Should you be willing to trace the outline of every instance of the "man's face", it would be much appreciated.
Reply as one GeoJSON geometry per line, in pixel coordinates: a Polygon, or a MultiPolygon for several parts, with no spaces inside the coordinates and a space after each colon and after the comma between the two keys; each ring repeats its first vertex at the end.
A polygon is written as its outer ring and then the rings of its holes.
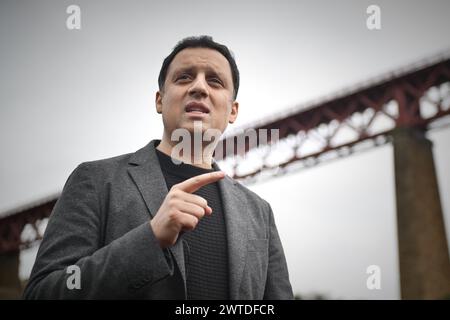
{"type": "Polygon", "coordinates": [[[172,61],[168,70],[163,90],[156,93],[156,108],[158,113],[162,113],[165,134],[170,139],[172,133],[175,129],[182,128],[187,129],[190,133],[194,132],[194,121],[202,121],[202,132],[208,129],[217,129],[223,132],[226,128],[228,123],[234,123],[238,113],[238,104],[233,97],[233,85],[231,69],[227,60],[222,54],[215,50],[207,48],[188,48],[179,52],[172,61]]]}

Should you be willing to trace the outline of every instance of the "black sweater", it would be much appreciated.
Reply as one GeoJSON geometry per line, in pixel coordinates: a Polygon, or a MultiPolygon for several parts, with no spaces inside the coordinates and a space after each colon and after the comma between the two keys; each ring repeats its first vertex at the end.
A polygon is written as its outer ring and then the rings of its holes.
{"type": "MultiPolygon", "coordinates": [[[[228,256],[226,232],[226,228],[221,198],[217,182],[202,187],[194,193],[206,199],[213,211],[211,216],[204,216],[199,222],[194,230],[183,233],[178,241],[183,241],[185,254],[187,289],[187,299],[229,299],[228,272],[228,256]]],[[[174,185],[194,176],[205,173],[214,171],[214,169],[207,169],[201,168],[185,163],[177,164],[173,163],[171,157],[156,149],[161,168],[167,185],[169,190],[174,185]]]]}

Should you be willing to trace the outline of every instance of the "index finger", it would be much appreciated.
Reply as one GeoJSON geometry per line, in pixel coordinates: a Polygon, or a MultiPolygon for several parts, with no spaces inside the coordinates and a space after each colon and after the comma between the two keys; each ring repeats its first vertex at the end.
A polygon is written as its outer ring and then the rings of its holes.
{"type": "Polygon", "coordinates": [[[189,193],[192,193],[196,191],[202,187],[208,184],[213,183],[225,177],[225,173],[221,171],[214,171],[216,172],[212,172],[199,175],[188,179],[182,182],[175,185],[174,187],[189,193]]]}

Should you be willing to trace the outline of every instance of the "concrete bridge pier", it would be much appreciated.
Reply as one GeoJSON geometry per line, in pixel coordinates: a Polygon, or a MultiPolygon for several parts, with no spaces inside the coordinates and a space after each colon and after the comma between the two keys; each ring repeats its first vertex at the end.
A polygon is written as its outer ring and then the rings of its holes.
{"type": "Polygon", "coordinates": [[[392,132],[394,154],[398,236],[401,294],[402,299],[450,299],[450,263],[444,223],[432,150],[432,142],[426,138],[424,130],[413,128],[397,128],[392,132]]]}

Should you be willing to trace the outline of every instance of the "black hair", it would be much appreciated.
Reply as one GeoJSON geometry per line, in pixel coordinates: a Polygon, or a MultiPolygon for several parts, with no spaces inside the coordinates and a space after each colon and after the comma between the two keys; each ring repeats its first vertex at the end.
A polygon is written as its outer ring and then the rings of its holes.
{"type": "Polygon", "coordinates": [[[159,75],[158,80],[159,90],[162,91],[166,78],[169,67],[174,58],[178,53],[184,49],[189,48],[207,48],[215,50],[222,54],[226,58],[229,63],[231,70],[233,83],[234,93],[234,99],[236,99],[238,91],[239,85],[239,71],[232,52],[225,45],[215,42],[211,36],[202,35],[197,37],[188,37],[181,40],[177,44],[173,49],[171,53],[164,59],[159,75]]]}

